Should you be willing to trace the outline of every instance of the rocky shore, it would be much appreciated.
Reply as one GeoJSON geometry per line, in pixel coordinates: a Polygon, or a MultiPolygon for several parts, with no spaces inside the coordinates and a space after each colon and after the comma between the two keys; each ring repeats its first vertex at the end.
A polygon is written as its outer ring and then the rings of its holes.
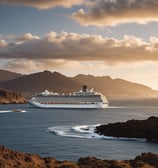
{"type": "Polygon", "coordinates": [[[148,153],[143,153],[139,156],[132,160],[120,160],[122,161],[116,160],[102,160],[94,157],[90,157],[80,158],[76,163],[71,161],[59,161],[52,157],[47,157],[43,158],[38,155],[34,154],[23,153],[11,150],[2,146],[0,146],[0,168],[158,168],[158,154],[148,153]]]}
{"type": "Polygon", "coordinates": [[[109,123],[111,124],[97,126],[95,132],[101,135],[108,136],[119,137],[136,138],[144,138],[148,141],[158,141],[158,130],[157,132],[158,124],[158,117],[154,117],[152,116],[145,120],[130,120],[126,122],[109,123]]]}
{"type": "Polygon", "coordinates": [[[11,104],[25,103],[26,101],[26,100],[20,93],[16,93],[12,91],[7,90],[0,88],[0,104],[6,104],[13,103],[11,104]]]}

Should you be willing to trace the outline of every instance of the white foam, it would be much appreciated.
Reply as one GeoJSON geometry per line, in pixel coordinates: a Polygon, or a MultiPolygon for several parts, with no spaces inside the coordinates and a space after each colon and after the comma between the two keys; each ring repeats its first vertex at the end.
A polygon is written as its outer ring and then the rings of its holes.
{"type": "Polygon", "coordinates": [[[11,110],[4,110],[0,111],[0,113],[8,113],[13,111],[11,110]]]}
{"type": "Polygon", "coordinates": [[[28,112],[25,110],[21,110],[22,113],[28,112]]]}
{"type": "Polygon", "coordinates": [[[48,131],[60,136],[71,137],[79,138],[83,138],[85,137],[75,134],[73,134],[72,130],[71,132],[71,127],[67,126],[59,126],[57,127],[50,127],[49,126],[48,131]]]}
{"type": "Polygon", "coordinates": [[[70,126],[59,126],[49,127],[47,130],[47,131],[55,134],[59,136],[69,137],[76,138],[82,138],[93,139],[91,138],[95,139],[110,140],[116,140],[133,141],[145,141],[145,139],[137,138],[132,138],[118,137],[120,138],[116,137],[100,135],[96,133],[95,134],[95,129],[99,124],[96,125],[86,125],[70,126]]]}
{"type": "Polygon", "coordinates": [[[23,113],[28,112],[26,110],[22,110],[18,112],[17,112],[13,110],[1,110],[0,113],[11,113],[9,112],[14,113],[23,113]]]}
{"type": "Polygon", "coordinates": [[[128,108],[124,106],[109,106],[106,108],[111,108],[109,109],[113,108],[111,109],[115,108],[113,109],[118,108],[116,109],[121,108],[128,108]]]}
{"type": "Polygon", "coordinates": [[[98,124],[96,125],[86,125],[76,126],[72,127],[72,130],[76,132],[85,133],[91,134],[89,133],[93,134],[94,132],[95,127],[100,125],[98,124]]]}
{"type": "Polygon", "coordinates": [[[87,125],[71,126],[62,126],[50,127],[49,126],[48,131],[53,133],[59,136],[71,137],[76,138],[86,138],[90,139],[92,138],[99,139],[103,139],[104,137],[104,136],[97,134],[94,132],[96,126],[100,125],[98,124],[96,125],[87,125]]]}

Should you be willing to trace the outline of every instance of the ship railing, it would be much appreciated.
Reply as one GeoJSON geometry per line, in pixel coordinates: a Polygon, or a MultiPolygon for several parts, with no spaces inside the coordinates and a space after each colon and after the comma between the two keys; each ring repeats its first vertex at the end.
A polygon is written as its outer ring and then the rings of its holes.
{"type": "Polygon", "coordinates": [[[102,102],[42,102],[42,101],[38,103],[43,104],[97,104],[102,102]]]}

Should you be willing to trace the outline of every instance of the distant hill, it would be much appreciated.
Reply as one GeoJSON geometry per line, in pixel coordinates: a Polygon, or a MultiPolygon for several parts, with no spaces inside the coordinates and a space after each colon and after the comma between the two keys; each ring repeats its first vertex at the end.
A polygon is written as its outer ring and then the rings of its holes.
{"type": "Polygon", "coordinates": [[[18,77],[11,80],[5,81],[0,82],[0,87],[3,88],[11,90],[22,93],[25,97],[29,97],[35,93],[43,92],[46,88],[50,91],[61,93],[68,93],[80,90],[83,84],[84,85],[88,85],[88,88],[93,88],[97,91],[102,93],[111,99],[126,98],[143,98],[154,97],[158,97],[158,91],[152,90],[150,87],[142,85],[143,84],[134,83],[121,79],[112,79],[111,77],[107,76],[100,77],[96,77],[92,75],[83,75],[81,74],[74,77],[67,77],[57,72],[43,71],[44,72],[33,73],[35,74],[24,75],[18,76],[18,77]]]}
{"type": "Polygon", "coordinates": [[[90,87],[95,88],[95,90],[96,90],[103,93],[104,94],[109,98],[135,98],[146,97],[144,98],[151,97],[158,97],[158,91],[153,90],[149,87],[141,84],[129,82],[129,81],[124,80],[117,78],[119,79],[112,79],[111,77],[107,76],[100,77],[96,77],[92,75],[84,75],[80,74],[72,78],[73,80],[82,84],[86,84],[90,87]]]}
{"type": "Polygon", "coordinates": [[[81,86],[79,83],[57,72],[43,71],[45,72],[41,72],[23,76],[9,81],[1,82],[0,83],[0,87],[1,87],[15,91],[21,92],[21,93],[27,97],[30,97],[32,94],[44,91],[46,89],[47,89],[54,92],[63,93],[67,93],[78,90],[81,86]]]}
{"type": "Polygon", "coordinates": [[[4,70],[0,70],[0,81],[5,81],[10,80],[23,76],[22,74],[8,71],[4,70]]]}

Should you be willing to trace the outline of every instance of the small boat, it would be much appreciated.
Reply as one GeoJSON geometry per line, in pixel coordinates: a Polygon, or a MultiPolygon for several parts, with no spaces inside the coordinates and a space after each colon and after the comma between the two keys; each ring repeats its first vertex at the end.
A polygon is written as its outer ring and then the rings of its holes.
{"type": "Polygon", "coordinates": [[[11,111],[13,112],[24,112],[26,111],[19,108],[16,108],[11,111]]]}

